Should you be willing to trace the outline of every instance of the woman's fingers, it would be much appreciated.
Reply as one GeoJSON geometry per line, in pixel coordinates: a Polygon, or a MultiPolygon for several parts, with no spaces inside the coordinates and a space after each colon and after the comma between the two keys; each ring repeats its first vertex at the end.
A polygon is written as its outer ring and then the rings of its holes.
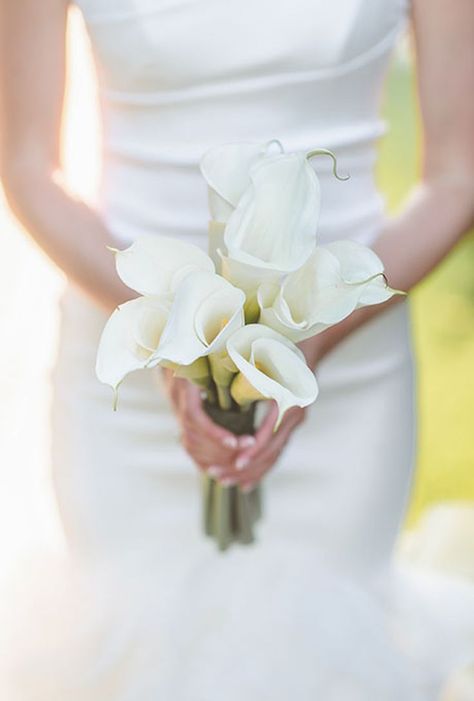
{"type": "Polygon", "coordinates": [[[192,458],[200,469],[205,469],[211,465],[227,467],[235,458],[238,442],[237,437],[230,431],[216,424],[207,414],[203,408],[201,390],[186,379],[175,377],[171,371],[164,369],[163,374],[165,386],[172,406],[178,418],[181,428],[181,442],[186,451],[192,458]]]}
{"type": "Polygon", "coordinates": [[[235,459],[237,443],[237,437],[231,432],[215,424],[205,411],[202,405],[201,390],[187,380],[174,380],[179,383],[178,413],[182,431],[181,436],[182,445],[202,470],[210,466],[220,466],[227,468],[235,459]]]}
{"type": "Polygon", "coordinates": [[[254,436],[254,442],[250,447],[239,450],[236,460],[236,469],[239,470],[243,469],[249,464],[252,459],[268,442],[273,435],[273,431],[278,415],[278,406],[275,401],[272,400],[268,411],[254,436]]]}
{"type": "Polygon", "coordinates": [[[289,438],[296,424],[294,420],[289,420],[285,426],[281,426],[266,446],[248,468],[242,471],[237,478],[239,484],[244,491],[252,489],[274,465],[288,441],[289,438]]]}
{"type": "Polygon", "coordinates": [[[255,483],[272,467],[296,426],[300,424],[304,417],[304,410],[296,407],[295,410],[288,411],[276,433],[271,432],[270,437],[257,453],[250,458],[250,460],[244,468],[238,468],[235,463],[221,472],[220,480],[232,480],[233,482],[242,486],[255,483]]]}
{"type": "Polygon", "coordinates": [[[219,443],[224,447],[235,451],[238,446],[237,436],[231,432],[215,423],[209,416],[203,408],[200,389],[186,381],[188,385],[186,389],[184,401],[183,411],[187,421],[200,431],[204,432],[209,438],[219,443]]]}
{"type": "Polygon", "coordinates": [[[301,421],[305,411],[298,408],[288,410],[277,432],[273,431],[278,415],[278,407],[275,401],[270,402],[269,409],[254,436],[237,436],[230,431],[216,424],[203,408],[201,390],[184,378],[171,378],[169,387],[170,395],[177,409],[182,429],[181,442],[200,470],[206,470],[224,484],[239,484],[244,487],[250,487],[260,480],[275,462],[293,430],[301,421]]]}

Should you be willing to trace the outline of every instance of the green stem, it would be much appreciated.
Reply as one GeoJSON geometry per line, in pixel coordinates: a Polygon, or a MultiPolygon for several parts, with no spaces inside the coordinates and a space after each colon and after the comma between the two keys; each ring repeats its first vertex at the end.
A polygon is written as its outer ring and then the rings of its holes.
{"type": "Polygon", "coordinates": [[[207,394],[207,401],[212,405],[217,405],[218,399],[217,400],[217,395],[215,385],[210,383],[206,390],[207,394]]]}
{"type": "MultiPolygon", "coordinates": [[[[254,526],[261,516],[262,512],[260,485],[256,486],[250,493],[243,493],[239,486],[232,486],[224,487],[218,481],[205,474],[203,478],[203,520],[204,532],[215,541],[220,551],[226,551],[233,543],[248,544],[255,542],[254,526]]],[[[243,411],[239,411],[234,407],[228,411],[206,400],[204,407],[208,414],[215,422],[239,435],[253,434],[255,429],[254,421],[256,404],[252,403],[243,411]]]]}
{"type": "Polygon", "coordinates": [[[214,528],[214,536],[216,537],[218,546],[221,551],[225,550],[229,547],[233,540],[231,516],[231,488],[223,486],[220,482],[216,482],[215,487],[215,496],[216,500],[214,512],[215,525],[214,528]]]}
{"type": "Polygon", "coordinates": [[[205,533],[210,536],[214,535],[213,508],[214,510],[214,492],[215,482],[205,471],[202,476],[203,513],[203,528],[205,533]]]}
{"type": "Polygon", "coordinates": [[[217,396],[219,405],[221,409],[226,410],[230,410],[232,407],[232,400],[229,388],[230,387],[226,386],[216,384],[217,396]]]}
{"type": "Polygon", "coordinates": [[[244,493],[239,488],[237,499],[237,515],[239,528],[238,529],[237,538],[240,543],[247,544],[254,542],[255,538],[253,532],[254,514],[249,493],[244,493]]]}

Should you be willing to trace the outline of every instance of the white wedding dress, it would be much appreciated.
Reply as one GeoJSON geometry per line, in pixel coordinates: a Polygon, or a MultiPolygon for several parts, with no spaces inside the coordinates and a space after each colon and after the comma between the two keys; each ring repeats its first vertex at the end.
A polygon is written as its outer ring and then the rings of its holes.
{"type": "MultiPolygon", "coordinates": [[[[201,531],[199,473],[181,446],[177,424],[155,371],[136,372],[124,383],[118,412],[113,413],[111,390],[97,381],[94,371],[97,342],[107,317],[71,287],[62,298],[60,348],[54,375],[53,436],[53,481],[68,550],[61,558],[43,559],[14,592],[21,609],[5,598],[14,629],[4,621],[0,697],[6,701],[408,701],[435,701],[452,670],[474,659],[474,586],[461,578],[416,572],[394,564],[393,549],[402,525],[413,476],[415,429],[413,357],[407,304],[399,303],[341,343],[318,367],[320,394],[277,465],[264,480],[264,517],[257,527],[257,543],[220,552],[201,531]]],[[[387,217],[385,203],[373,180],[377,139],[387,127],[379,115],[381,91],[394,44],[408,22],[408,0],[143,0],[80,0],[96,59],[103,121],[103,173],[99,209],[120,247],[144,231],[175,236],[207,248],[207,188],[198,168],[199,157],[214,143],[279,139],[286,150],[328,147],[336,153],[339,171],[352,177],[344,183],[333,178],[330,159],[313,159],[322,187],[321,243],[347,237],[370,245],[387,217]]]]}

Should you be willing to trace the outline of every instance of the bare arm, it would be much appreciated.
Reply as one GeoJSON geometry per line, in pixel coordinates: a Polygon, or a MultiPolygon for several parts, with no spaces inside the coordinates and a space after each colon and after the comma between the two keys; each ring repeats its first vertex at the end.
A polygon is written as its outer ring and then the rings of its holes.
{"type": "Polygon", "coordinates": [[[66,192],[61,183],[60,137],[65,81],[65,44],[67,9],[67,0],[0,0],[0,174],[7,199],[13,211],[35,241],[58,266],[99,304],[109,310],[133,295],[116,275],[113,257],[105,248],[112,240],[99,216],[90,208],[66,192]]]}
{"type": "MultiPolygon", "coordinates": [[[[412,0],[412,24],[416,58],[418,95],[423,127],[423,156],[421,177],[400,215],[390,219],[373,246],[384,263],[390,285],[408,292],[437,265],[472,225],[474,220],[474,3],[470,0],[458,0],[454,4],[448,0],[412,0]]],[[[397,295],[387,303],[359,310],[342,322],[319,335],[300,344],[310,365],[314,367],[323,356],[354,330],[402,298],[397,295]]]]}

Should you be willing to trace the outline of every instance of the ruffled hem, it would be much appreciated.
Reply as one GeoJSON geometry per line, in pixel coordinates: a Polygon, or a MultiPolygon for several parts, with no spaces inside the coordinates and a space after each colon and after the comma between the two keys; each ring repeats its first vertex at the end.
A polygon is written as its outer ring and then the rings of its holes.
{"type": "Polygon", "coordinates": [[[300,701],[401,701],[467,701],[472,695],[474,680],[467,675],[467,666],[474,661],[474,585],[468,579],[401,562],[369,584],[332,573],[325,562],[302,548],[263,548],[249,569],[244,566],[247,551],[242,550],[233,557],[217,560],[211,551],[184,558],[180,556],[166,571],[136,554],[118,565],[109,562],[84,570],[64,554],[31,562],[2,598],[7,610],[3,614],[0,688],[2,698],[19,701],[155,701],[158,697],[175,701],[285,701],[296,696],[300,701]]]}

